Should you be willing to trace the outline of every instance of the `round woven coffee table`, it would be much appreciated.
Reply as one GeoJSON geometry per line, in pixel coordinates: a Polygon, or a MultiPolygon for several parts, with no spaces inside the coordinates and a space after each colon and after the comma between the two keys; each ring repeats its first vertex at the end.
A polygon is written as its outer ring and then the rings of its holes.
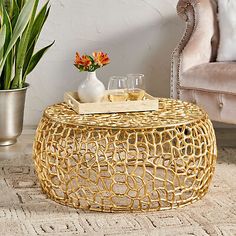
{"type": "Polygon", "coordinates": [[[64,103],[51,106],[46,109],[37,130],[34,145],[34,158],[36,170],[43,191],[48,197],[57,202],[72,207],[106,212],[125,211],[142,211],[163,210],[185,206],[202,198],[207,192],[215,169],[217,154],[216,141],[213,126],[206,113],[194,104],[168,99],[159,99],[159,110],[154,112],[123,113],[115,114],[87,115],[78,115],[64,103]]]}

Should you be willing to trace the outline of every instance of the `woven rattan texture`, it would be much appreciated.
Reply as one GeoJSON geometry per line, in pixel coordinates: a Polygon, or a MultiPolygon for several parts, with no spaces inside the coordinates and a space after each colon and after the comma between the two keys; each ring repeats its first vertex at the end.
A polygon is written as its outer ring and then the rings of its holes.
{"type": "Polygon", "coordinates": [[[70,107],[65,104],[59,104],[49,107],[45,112],[45,116],[55,121],[62,123],[72,124],[82,126],[88,126],[122,128],[153,128],[171,126],[179,124],[184,124],[198,120],[206,116],[206,114],[197,106],[189,103],[176,100],[169,99],[165,99],[161,98],[159,101],[159,110],[152,112],[123,113],[111,114],[85,115],[80,115],[74,112],[70,107]]]}
{"type": "Polygon", "coordinates": [[[169,109],[156,112],[149,112],[140,114],[136,113],[113,115],[107,115],[79,116],[63,104],[53,106],[46,110],[37,130],[34,145],[34,157],[37,174],[43,190],[50,198],[62,204],[79,208],[100,211],[112,212],[119,211],[146,211],[170,209],[187,205],[203,197],[207,192],[214,172],[217,153],[215,135],[211,122],[205,113],[195,106],[171,100],[162,100],[162,105],[169,109]],[[168,126],[163,128],[166,118],[168,126]],[[162,117],[159,122],[156,116],[162,117]],[[178,104],[177,109],[172,104],[178,104]],[[126,124],[131,124],[130,129],[126,124]],[[180,118],[180,124],[176,123],[180,118]],[[139,124],[139,128],[135,122],[139,124]]]}

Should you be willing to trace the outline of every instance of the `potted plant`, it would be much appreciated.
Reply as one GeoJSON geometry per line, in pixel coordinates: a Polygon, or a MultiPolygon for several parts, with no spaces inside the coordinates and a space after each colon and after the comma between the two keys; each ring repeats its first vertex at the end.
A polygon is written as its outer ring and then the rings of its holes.
{"type": "Polygon", "coordinates": [[[48,2],[37,12],[39,0],[0,0],[0,146],[12,145],[16,142],[17,138],[22,132],[25,97],[26,91],[29,86],[26,82],[27,75],[34,69],[46,51],[51,47],[53,43],[43,48],[35,53],[34,50],[41,31],[50,11],[49,3],[48,2]]]}
{"type": "Polygon", "coordinates": [[[110,60],[107,54],[102,52],[93,52],[92,56],[86,54],[81,56],[77,51],[74,64],[77,69],[81,72],[85,72],[84,71],[88,72],[87,77],[79,86],[78,89],[78,94],[80,101],[86,103],[91,103],[98,102],[102,99],[103,95],[104,97],[105,87],[101,81],[97,78],[96,74],[96,70],[109,64],[110,60]]]}

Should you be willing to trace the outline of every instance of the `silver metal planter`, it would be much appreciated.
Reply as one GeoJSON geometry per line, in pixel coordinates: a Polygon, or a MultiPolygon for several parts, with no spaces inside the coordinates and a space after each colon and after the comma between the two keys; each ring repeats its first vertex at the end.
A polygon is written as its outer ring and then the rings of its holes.
{"type": "Polygon", "coordinates": [[[17,137],[21,135],[23,126],[24,109],[25,105],[25,99],[26,91],[29,86],[29,84],[25,84],[25,87],[21,89],[7,90],[0,90],[0,146],[5,146],[12,145],[17,142],[17,137]]]}

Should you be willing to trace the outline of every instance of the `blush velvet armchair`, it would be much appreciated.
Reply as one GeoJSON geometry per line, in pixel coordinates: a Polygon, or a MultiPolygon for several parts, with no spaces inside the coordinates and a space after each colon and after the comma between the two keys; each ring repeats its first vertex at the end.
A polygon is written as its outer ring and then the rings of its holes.
{"type": "Polygon", "coordinates": [[[171,85],[171,97],[191,102],[197,104],[207,111],[212,120],[227,123],[236,124],[236,62],[216,62],[218,46],[219,44],[219,33],[217,17],[217,1],[213,0],[180,0],[177,6],[178,14],[183,18],[186,23],[186,30],[179,44],[173,54],[172,62],[171,85]]]}

